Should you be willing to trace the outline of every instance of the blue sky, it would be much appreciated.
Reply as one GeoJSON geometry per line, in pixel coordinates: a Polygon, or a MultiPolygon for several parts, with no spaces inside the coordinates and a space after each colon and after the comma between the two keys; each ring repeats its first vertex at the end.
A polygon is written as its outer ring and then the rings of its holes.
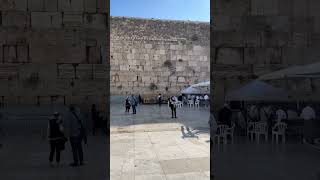
{"type": "Polygon", "coordinates": [[[135,17],[150,18],[163,19],[182,20],[201,21],[210,22],[210,0],[110,0],[110,6],[111,16],[124,16],[135,17]]]}

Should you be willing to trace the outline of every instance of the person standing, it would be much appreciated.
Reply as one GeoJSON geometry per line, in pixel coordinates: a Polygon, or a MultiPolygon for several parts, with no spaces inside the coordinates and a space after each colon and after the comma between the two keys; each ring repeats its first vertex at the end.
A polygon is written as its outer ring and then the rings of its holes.
{"type": "Polygon", "coordinates": [[[158,96],[158,103],[160,107],[162,103],[162,95],[160,93],[158,96]]]}
{"type": "Polygon", "coordinates": [[[276,120],[277,122],[275,123],[279,123],[283,121],[283,120],[287,120],[287,114],[285,110],[279,106],[278,110],[276,112],[276,120]]]}
{"type": "Polygon", "coordinates": [[[169,104],[170,110],[171,108],[172,118],[177,118],[176,113],[176,102],[177,104],[176,99],[173,95],[169,100],[168,102],[169,104]]]}
{"type": "Polygon", "coordinates": [[[209,107],[209,96],[207,94],[204,96],[205,106],[208,107],[209,107]]]}
{"type": "Polygon", "coordinates": [[[129,97],[127,96],[124,103],[126,109],[125,112],[128,113],[129,113],[130,109],[131,104],[130,106],[130,104],[129,97]]]}
{"type": "Polygon", "coordinates": [[[140,94],[139,94],[138,98],[139,102],[139,104],[142,104],[143,100],[140,94]]]}
{"type": "Polygon", "coordinates": [[[79,117],[79,116],[75,110],[75,108],[72,104],[69,108],[69,131],[70,140],[73,156],[73,163],[70,164],[70,166],[75,167],[80,165],[84,165],[83,158],[83,151],[82,146],[82,142],[83,140],[85,144],[87,144],[87,140],[86,131],[82,121],[79,117]]]}
{"type": "Polygon", "coordinates": [[[227,125],[230,127],[231,127],[231,118],[232,112],[229,107],[228,104],[225,103],[222,109],[220,109],[218,117],[218,120],[220,124],[227,125]]]}
{"type": "Polygon", "coordinates": [[[314,121],[316,118],[316,114],[313,108],[309,105],[305,106],[302,111],[300,116],[304,121],[304,126],[303,141],[310,143],[314,143],[314,121]]]}
{"type": "Polygon", "coordinates": [[[136,108],[137,104],[138,104],[136,99],[132,93],[130,100],[130,102],[133,112],[133,114],[136,114],[136,108]]]}
{"type": "Polygon", "coordinates": [[[94,136],[98,127],[98,113],[96,109],[96,105],[94,104],[93,103],[91,110],[91,116],[93,125],[93,129],[92,130],[94,136]]]}
{"type": "Polygon", "coordinates": [[[63,126],[62,119],[58,112],[55,112],[51,118],[49,119],[48,126],[47,134],[50,145],[50,149],[49,160],[51,166],[54,158],[54,155],[56,155],[56,161],[57,165],[59,165],[61,152],[64,148],[64,144],[66,140],[65,136],[64,135],[64,130],[63,126]]]}

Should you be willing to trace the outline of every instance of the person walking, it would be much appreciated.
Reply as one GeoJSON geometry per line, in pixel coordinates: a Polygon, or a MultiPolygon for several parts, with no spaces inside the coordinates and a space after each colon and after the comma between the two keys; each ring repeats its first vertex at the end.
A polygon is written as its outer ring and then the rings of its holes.
{"type": "Polygon", "coordinates": [[[91,115],[93,126],[92,132],[94,136],[98,127],[98,113],[96,109],[96,105],[94,104],[93,103],[91,110],[91,115]]]}
{"type": "Polygon", "coordinates": [[[158,103],[160,107],[162,103],[162,95],[160,93],[158,96],[158,103]]]}
{"type": "Polygon", "coordinates": [[[72,104],[69,108],[69,132],[70,140],[73,156],[73,163],[70,164],[70,166],[74,167],[84,165],[83,156],[82,142],[83,140],[85,144],[87,144],[87,140],[86,131],[82,121],[79,117],[79,116],[75,110],[75,108],[72,104]]]}
{"type": "Polygon", "coordinates": [[[176,99],[173,95],[169,100],[168,102],[169,104],[170,110],[171,108],[172,118],[177,118],[176,113],[176,102],[177,104],[176,99]]]}
{"type": "Polygon", "coordinates": [[[54,158],[54,154],[56,157],[56,162],[58,166],[60,162],[61,151],[64,150],[64,145],[66,141],[66,139],[64,135],[64,131],[62,119],[59,113],[57,112],[56,111],[50,119],[49,119],[47,132],[47,136],[49,141],[50,147],[49,161],[51,166],[54,158]]]}
{"type": "Polygon", "coordinates": [[[136,99],[133,94],[132,94],[130,98],[130,102],[133,112],[133,114],[136,114],[136,108],[137,104],[138,104],[136,99]]]}
{"type": "Polygon", "coordinates": [[[143,100],[140,94],[139,94],[138,98],[139,102],[139,104],[142,104],[143,100]]]}
{"type": "Polygon", "coordinates": [[[127,96],[124,103],[126,109],[125,112],[128,113],[129,113],[130,109],[131,104],[130,106],[130,104],[129,97],[127,96]]]}

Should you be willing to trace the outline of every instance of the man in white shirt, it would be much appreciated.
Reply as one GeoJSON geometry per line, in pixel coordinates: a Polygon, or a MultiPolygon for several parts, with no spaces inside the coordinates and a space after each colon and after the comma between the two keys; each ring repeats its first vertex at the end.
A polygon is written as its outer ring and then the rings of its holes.
{"type": "Polygon", "coordinates": [[[205,106],[208,107],[209,105],[209,96],[206,94],[204,97],[205,102],[205,106]]]}
{"type": "Polygon", "coordinates": [[[279,108],[276,112],[276,120],[278,123],[282,121],[282,120],[286,120],[287,119],[287,115],[285,111],[280,107],[279,108]]]}
{"type": "Polygon", "coordinates": [[[249,115],[248,119],[249,121],[254,122],[258,121],[259,117],[259,114],[257,106],[253,105],[252,104],[248,110],[248,117],[249,115]]]}
{"type": "Polygon", "coordinates": [[[302,111],[301,115],[300,116],[302,119],[307,120],[311,120],[316,118],[316,114],[313,108],[309,106],[306,106],[302,111]]]}

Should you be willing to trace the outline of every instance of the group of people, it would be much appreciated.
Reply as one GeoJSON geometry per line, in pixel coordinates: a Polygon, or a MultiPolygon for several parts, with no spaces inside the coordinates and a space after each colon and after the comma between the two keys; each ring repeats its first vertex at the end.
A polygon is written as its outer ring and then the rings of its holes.
{"type": "Polygon", "coordinates": [[[132,108],[132,113],[135,114],[136,114],[136,107],[139,106],[137,105],[142,103],[142,99],[140,95],[139,95],[137,99],[133,94],[131,96],[127,96],[125,99],[124,104],[125,108],[125,112],[128,113],[130,112],[130,108],[132,108]]]}
{"type": "Polygon", "coordinates": [[[49,159],[50,165],[54,165],[53,164],[54,155],[56,160],[58,166],[60,162],[61,153],[65,148],[65,143],[69,140],[71,145],[73,157],[73,161],[69,166],[75,167],[84,165],[82,142],[87,143],[87,137],[86,130],[83,124],[83,120],[80,118],[79,114],[76,110],[75,106],[71,105],[69,109],[68,113],[65,118],[67,121],[67,126],[65,129],[63,118],[59,112],[55,112],[49,120],[48,125],[47,135],[49,142],[50,146],[50,150],[49,159]]]}
{"type": "Polygon", "coordinates": [[[201,101],[202,99],[207,107],[209,104],[209,96],[206,94],[202,95],[188,95],[186,99],[185,97],[185,100],[193,100],[194,104],[195,104],[196,101],[201,101]]]}
{"type": "Polygon", "coordinates": [[[246,130],[248,122],[263,122],[267,123],[269,127],[273,127],[275,125],[283,122],[286,123],[290,123],[290,120],[299,120],[299,119],[304,121],[304,136],[306,141],[313,141],[307,137],[311,137],[312,127],[312,120],[316,120],[316,112],[314,108],[310,104],[306,106],[299,112],[293,108],[289,108],[289,106],[279,105],[258,104],[254,104],[245,108],[241,109],[237,114],[233,114],[233,112],[226,102],[223,107],[218,111],[217,125],[221,124],[226,125],[230,127],[235,123],[233,116],[237,120],[237,124],[242,128],[246,130]]]}

